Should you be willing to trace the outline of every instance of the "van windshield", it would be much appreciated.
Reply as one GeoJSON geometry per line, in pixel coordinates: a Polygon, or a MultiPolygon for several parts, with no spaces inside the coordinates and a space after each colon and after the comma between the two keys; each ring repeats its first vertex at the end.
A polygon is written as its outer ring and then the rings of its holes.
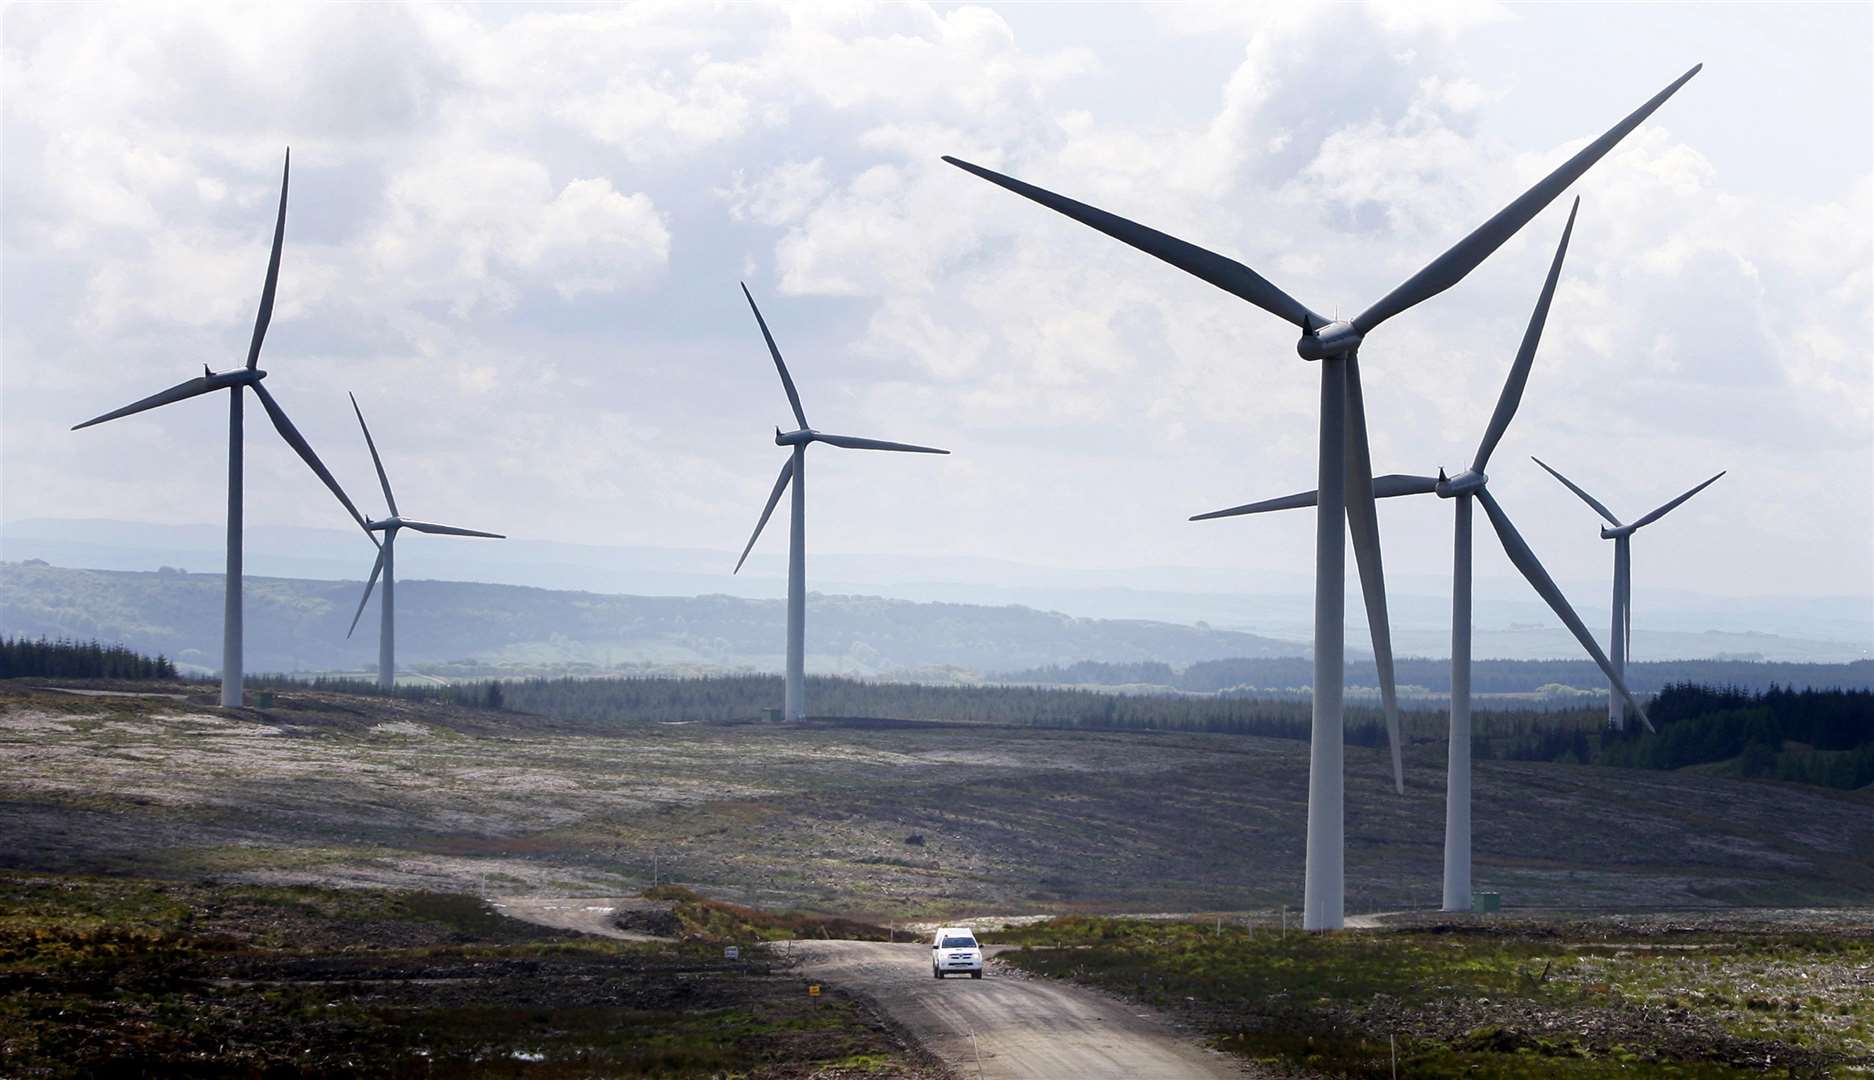
{"type": "Polygon", "coordinates": [[[953,937],[945,937],[941,945],[945,948],[975,948],[978,943],[971,937],[953,937]]]}

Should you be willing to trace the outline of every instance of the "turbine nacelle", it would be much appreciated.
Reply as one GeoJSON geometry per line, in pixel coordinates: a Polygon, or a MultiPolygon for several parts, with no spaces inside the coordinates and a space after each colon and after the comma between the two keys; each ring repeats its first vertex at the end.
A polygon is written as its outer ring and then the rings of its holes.
{"type": "Polygon", "coordinates": [[[1303,360],[1314,361],[1350,354],[1356,350],[1363,339],[1363,334],[1349,321],[1342,320],[1327,324],[1318,330],[1306,331],[1297,343],[1297,353],[1303,360]]]}
{"type": "Polygon", "coordinates": [[[819,438],[820,433],[810,428],[805,427],[789,432],[784,432],[777,426],[775,432],[775,444],[783,446],[789,446],[809,444],[815,441],[819,438]]]}
{"type": "Polygon", "coordinates": [[[214,372],[204,365],[204,377],[213,389],[229,387],[255,385],[265,378],[268,373],[263,369],[239,369],[221,373],[214,372]]]}
{"type": "Polygon", "coordinates": [[[365,524],[365,528],[370,531],[376,531],[393,532],[402,527],[403,522],[400,517],[393,515],[382,519],[368,520],[365,524]]]}
{"type": "Polygon", "coordinates": [[[1468,495],[1473,495],[1484,488],[1488,479],[1485,474],[1468,468],[1455,476],[1447,476],[1441,468],[1439,478],[1433,490],[1441,498],[1448,499],[1468,495]]]}

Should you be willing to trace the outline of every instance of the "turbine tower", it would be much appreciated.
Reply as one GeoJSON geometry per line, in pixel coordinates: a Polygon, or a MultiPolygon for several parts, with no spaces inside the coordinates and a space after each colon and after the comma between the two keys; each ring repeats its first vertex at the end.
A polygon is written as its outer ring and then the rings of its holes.
{"type": "Polygon", "coordinates": [[[227,708],[241,707],[243,686],[242,567],[243,425],[244,388],[252,388],[279,433],[330,490],[362,528],[366,522],[327,469],[261,382],[268,373],[257,367],[261,347],[272,316],[282,250],[290,167],[290,147],[283,170],[281,192],[269,263],[245,366],[233,371],[217,373],[204,366],[204,374],[75,426],[76,430],[218,390],[229,390],[229,439],[224,624],[221,705],[227,708]]]}
{"type": "Polygon", "coordinates": [[[398,531],[406,528],[425,533],[500,539],[503,535],[420,521],[401,517],[384,468],[354,395],[349,395],[373,460],[389,511],[388,517],[363,523],[367,531],[381,531],[385,535],[347,637],[354,631],[380,574],[384,585],[381,603],[378,681],[380,689],[388,690],[394,687],[395,659],[394,634],[394,546],[398,531]]]}
{"type": "MultiPolygon", "coordinates": [[[[1631,566],[1630,543],[1632,534],[1662,517],[1724,475],[1722,471],[1628,525],[1624,525],[1601,503],[1547,464],[1532,457],[1534,461],[1595,510],[1612,528],[1603,525],[1600,537],[1615,541],[1615,554],[1610,649],[1614,671],[1623,680],[1631,650],[1631,566]]],[[[1608,727],[1621,731],[1625,726],[1624,700],[1617,691],[1620,684],[1610,675],[1608,710],[1608,727]]]]}
{"type": "MultiPolygon", "coordinates": [[[[1450,713],[1443,897],[1444,911],[1471,910],[1471,681],[1472,501],[1481,501],[1507,555],[1601,667],[1617,693],[1632,700],[1615,665],[1606,656],[1487,488],[1486,465],[1518,409],[1556,288],[1579,202],[1577,197],[1523,339],[1470,468],[1453,477],[1397,475],[1373,478],[1375,498],[1431,493],[1453,501],[1455,512],[1450,713]]],[[[1198,515],[1191,520],[1206,520],[1316,505],[1316,493],[1311,491],[1198,515]]]]}
{"type": "Polygon", "coordinates": [[[788,585],[784,717],[791,722],[804,719],[805,508],[804,479],[806,448],[815,441],[845,448],[948,455],[948,450],[894,442],[824,433],[810,428],[799,395],[772,336],[745,283],[741,287],[768,346],[799,429],[785,433],[776,427],[775,444],[791,447],[791,455],[783,467],[751,537],[734,569],[738,573],[785,490],[792,484],[788,585]]]}
{"type": "Polygon", "coordinates": [[[1695,66],[1409,279],[1350,321],[1331,321],[1310,309],[1243,264],[1118,216],[953,157],[944,160],[1173,265],[1301,328],[1297,352],[1304,361],[1321,361],[1318,446],[1313,707],[1303,921],[1306,929],[1338,929],[1344,922],[1343,676],[1345,547],[1351,533],[1368,614],[1394,758],[1395,786],[1402,789],[1392,657],[1357,353],[1365,337],[1386,321],[1458,283],[1701,70],[1695,66]]]}

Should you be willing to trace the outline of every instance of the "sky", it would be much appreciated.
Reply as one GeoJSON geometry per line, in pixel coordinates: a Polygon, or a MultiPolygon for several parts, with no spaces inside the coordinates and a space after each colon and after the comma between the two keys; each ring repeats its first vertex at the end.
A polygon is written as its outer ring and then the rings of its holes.
{"type": "MultiPolygon", "coordinates": [[[[207,397],[72,434],[70,425],[201,372],[241,365],[262,283],[284,148],[294,163],[278,304],[262,357],[269,387],[368,515],[384,510],[345,392],[356,392],[407,514],[523,537],[739,551],[785,457],[771,439],[790,411],[737,282],[760,301],[815,428],[952,448],[944,459],[814,448],[809,476],[809,548],[906,558],[961,554],[1057,568],[1226,567],[1305,574],[1313,558],[1311,513],[1189,524],[1190,514],[1313,486],[1318,369],[1295,356],[1293,328],[1261,310],[939,161],[943,153],[971,159],[1239,258],[1318,311],[1351,317],[1695,63],[1705,70],[1573,188],[1581,211],[1523,407],[1491,464],[1491,489],[1558,578],[1605,579],[1612,557],[1592,513],[1528,460],[1539,454],[1629,520],[1724,468],[1729,475],[1635,541],[1635,577],[1648,586],[1736,596],[1874,596],[1874,6],[1842,5],[1502,5],[1455,1],[1393,5],[634,4],[629,7],[9,5],[0,17],[0,516],[215,523],[225,498],[226,407],[207,397]]],[[[1568,210],[1560,199],[1457,287],[1389,322],[1361,354],[1375,471],[1423,473],[1467,466],[1517,347],[1568,210]]],[[[336,526],[344,513],[250,407],[247,512],[250,524],[336,526]]],[[[1434,576],[1450,567],[1450,506],[1425,497],[1383,504],[1388,570],[1434,576]]],[[[1512,573],[1480,519],[1478,574],[1512,573]]],[[[762,547],[786,544],[778,515],[762,547]]]]}

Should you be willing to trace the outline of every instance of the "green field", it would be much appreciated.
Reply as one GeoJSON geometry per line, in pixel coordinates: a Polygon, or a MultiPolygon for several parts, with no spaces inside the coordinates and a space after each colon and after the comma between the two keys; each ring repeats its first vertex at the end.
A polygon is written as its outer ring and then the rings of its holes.
{"type": "Polygon", "coordinates": [[[984,936],[1025,947],[1000,959],[1025,971],[1089,984],[1171,1012],[1208,1033],[1215,1046],[1269,1064],[1349,1077],[1444,1076],[1525,1077],[1844,1075],[1874,1069],[1874,913],[1734,914],[1591,919],[1563,915],[1509,919],[1415,917],[1383,929],[1318,935],[1233,924],[1070,917],[984,936]]]}

